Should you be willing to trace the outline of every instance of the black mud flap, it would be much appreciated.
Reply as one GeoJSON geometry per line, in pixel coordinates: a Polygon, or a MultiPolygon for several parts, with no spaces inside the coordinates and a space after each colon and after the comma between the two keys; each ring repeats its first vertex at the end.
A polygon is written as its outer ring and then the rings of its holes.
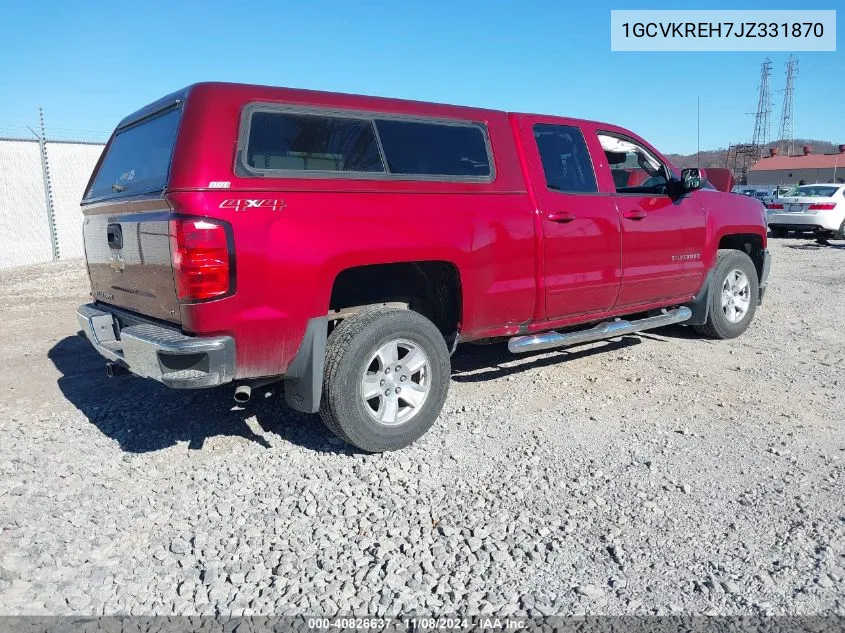
{"type": "Polygon", "coordinates": [[[692,316],[682,325],[702,325],[706,323],[709,312],[710,294],[712,290],[712,281],[714,273],[714,269],[709,270],[699,291],[691,302],[685,304],[692,312],[692,316]]]}
{"type": "Polygon", "coordinates": [[[286,402],[293,409],[308,413],[314,413],[319,410],[321,396],[324,368],[328,320],[324,317],[309,320],[302,342],[295,358],[288,369],[284,381],[286,402]]]}
{"type": "Polygon", "coordinates": [[[758,305],[762,305],[763,298],[767,287],[769,274],[770,274],[771,262],[771,255],[767,248],[763,252],[763,259],[762,272],[759,279],[758,288],[759,294],[758,301],[758,305]]]}

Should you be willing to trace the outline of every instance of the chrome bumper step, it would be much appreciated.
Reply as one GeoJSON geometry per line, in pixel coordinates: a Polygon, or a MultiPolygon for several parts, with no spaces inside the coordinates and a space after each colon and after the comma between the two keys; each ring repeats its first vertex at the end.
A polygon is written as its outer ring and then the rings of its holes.
{"type": "MultiPolygon", "coordinates": [[[[229,336],[202,337],[185,335],[175,329],[148,322],[121,328],[114,314],[104,307],[93,304],[78,306],[77,313],[78,323],[84,335],[99,353],[109,361],[118,365],[139,376],[156,380],[172,388],[203,388],[230,382],[234,379],[235,367],[235,340],[229,336]]],[[[118,375],[114,368],[109,367],[110,375],[118,375]]]]}
{"type": "Polygon", "coordinates": [[[633,321],[621,320],[601,323],[589,329],[563,333],[552,331],[529,335],[513,337],[508,341],[508,348],[511,353],[525,353],[545,350],[592,342],[621,336],[685,321],[692,317],[692,312],[688,307],[682,306],[658,315],[633,321]]]}

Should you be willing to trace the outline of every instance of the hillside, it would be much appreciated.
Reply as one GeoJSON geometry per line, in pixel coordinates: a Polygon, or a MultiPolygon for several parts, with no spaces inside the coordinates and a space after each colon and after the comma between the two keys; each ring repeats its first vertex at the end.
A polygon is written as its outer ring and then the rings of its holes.
{"type": "MultiPolygon", "coordinates": [[[[720,148],[711,150],[705,150],[700,152],[700,166],[704,168],[711,167],[734,167],[734,156],[732,151],[730,156],[727,155],[728,148],[720,148]]],[[[800,153],[801,149],[805,144],[813,147],[813,153],[836,153],[838,145],[832,142],[809,139],[795,139],[796,153],[800,153]]],[[[678,154],[667,154],[668,158],[679,168],[699,166],[697,154],[684,155],[678,154]]],[[[768,147],[777,147],[777,143],[771,143],[768,147]]]]}

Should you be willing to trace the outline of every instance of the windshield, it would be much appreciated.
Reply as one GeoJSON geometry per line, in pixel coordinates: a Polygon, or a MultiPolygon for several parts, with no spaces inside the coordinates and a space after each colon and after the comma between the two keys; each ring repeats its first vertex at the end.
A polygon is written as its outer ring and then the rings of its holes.
{"type": "Polygon", "coordinates": [[[85,199],[98,198],[161,190],[166,184],[175,137],[181,113],[181,109],[175,108],[119,132],[113,139],[91,187],[86,194],[85,199]]]}
{"type": "Polygon", "coordinates": [[[800,186],[789,192],[789,196],[794,197],[832,197],[840,187],[812,185],[806,185],[804,186],[800,186]]]}

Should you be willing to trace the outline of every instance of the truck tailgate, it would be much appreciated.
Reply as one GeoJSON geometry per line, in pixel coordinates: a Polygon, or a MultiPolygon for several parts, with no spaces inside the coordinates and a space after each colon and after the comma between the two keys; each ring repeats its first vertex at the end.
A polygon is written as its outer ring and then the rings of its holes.
{"type": "Polygon", "coordinates": [[[171,260],[169,229],[170,210],[163,198],[109,202],[87,208],[83,227],[84,241],[93,297],[96,301],[120,307],[152,317],[180,324],[180,314],[171,260]]]}

